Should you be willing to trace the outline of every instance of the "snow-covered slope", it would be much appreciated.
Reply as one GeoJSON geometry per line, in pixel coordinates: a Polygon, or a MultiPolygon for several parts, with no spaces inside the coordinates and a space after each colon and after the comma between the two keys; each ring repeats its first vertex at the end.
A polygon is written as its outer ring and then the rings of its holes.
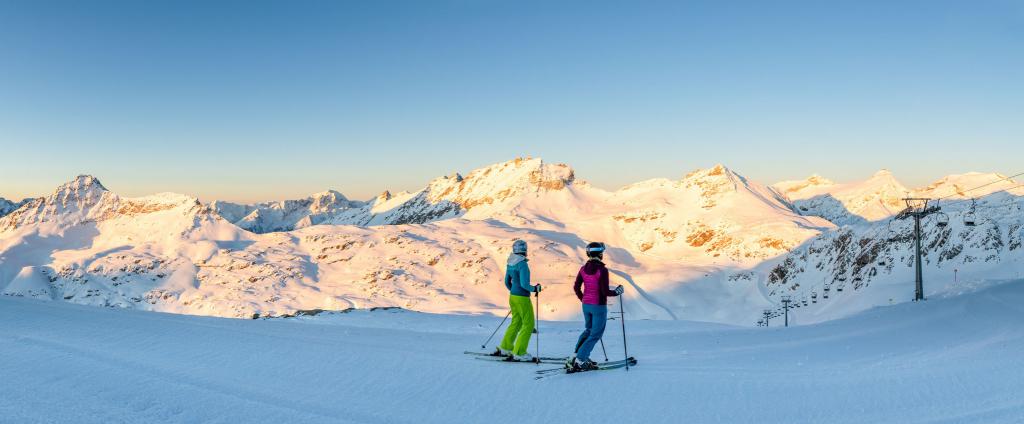
{"type": "MultiPolygon", "coordinates": [[[[914,240],[912,220],[887,219],[862,227],[846,227],[815,237],[783,258],[765,264],[771,266],[767,283],[768,294],[773,300],[787,294],[800,301],[809,301],[807,308],[816,320],[826,320],[877,305],[908,301],[913,293],[914,240]]],[[[933,215],[922,221],[923,270],[926,295],[954,290],[966,281],[979,278],[1022,278],[1024,270],[1024,195],[1000,192],[979,198],[972,214],[971,202],[963,201],[945,204],[941,215],[933,215]],[[966,225],[973,220],[977,225],[966,225]],[[943,227],[939,222],[949,222],[943,227]]]]}
{"type": "MultiPolygon", "coordinates": [[[[783,328],[735,328],[702,323],[636,320],[633,303],[626,302],[629,353],[640,361],[632,369],[557,376],[535,381],[533,371],[550,365],[508,364],[475,360],[460,352],[479,348],[501,317],[434,315],[402,311],[357,311],[284,320],[237,320],[142,313],[0,297],[0,406],[6,422],[163,422],[511,423],[534,422],[569,423],[918,423],[1007,424],[1024,422],[1024,360],[1019,353],[1024,350],[1024,281],[1018,280],[956,296],[887,307],[823,324],[783,328]],[[588,390],[602,393],[597,405],[569,395],[588,390]],[[519,405],[510,409],[509,393],[519,405]]],[[[542,355],[566,355],[574,348],[580,324],[543,321],[539,323],[542,355]]],[[[619,321],[612,321],[604,337],[609,358],[618,359],[624,354],[619,321]]],[[[795,311],[793,320],[801,321],[803,312],[795,311]]]]}

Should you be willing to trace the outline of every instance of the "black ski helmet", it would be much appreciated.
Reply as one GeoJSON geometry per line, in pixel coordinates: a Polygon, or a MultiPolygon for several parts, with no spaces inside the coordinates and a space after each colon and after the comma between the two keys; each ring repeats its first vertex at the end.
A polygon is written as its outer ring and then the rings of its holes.
{"type": "Polygon", "coordinates": [[[605,247],[604,243],[600,242],[592,242],[587,245],[586,250],[588,258],[603,259],[603,252],[605,251],[605,247]]]}

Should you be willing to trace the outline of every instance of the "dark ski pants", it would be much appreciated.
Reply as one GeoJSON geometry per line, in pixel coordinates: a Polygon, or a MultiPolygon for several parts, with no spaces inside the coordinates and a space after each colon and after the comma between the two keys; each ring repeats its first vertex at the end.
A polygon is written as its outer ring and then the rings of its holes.
{"type": "Polygon", "coordinates": [[[590,359],[590,354],[600,340],[603,335],[606,325],[608,310],[606,305],[597,305],[583,304],[583,314],[585,321],[585,329],[578,339],[576,352],[578,360],[582,362],[590,359]]]}

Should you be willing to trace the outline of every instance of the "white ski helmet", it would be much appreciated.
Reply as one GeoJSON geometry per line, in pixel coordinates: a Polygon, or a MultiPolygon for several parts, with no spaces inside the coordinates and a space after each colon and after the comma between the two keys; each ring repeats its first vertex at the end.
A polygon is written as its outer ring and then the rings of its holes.
{"type": "Polygon", "coordinates": [[[523,239],[514,241],[512,249],[513,253],[520,254],[527,254],[527,244],[523,239]]]}

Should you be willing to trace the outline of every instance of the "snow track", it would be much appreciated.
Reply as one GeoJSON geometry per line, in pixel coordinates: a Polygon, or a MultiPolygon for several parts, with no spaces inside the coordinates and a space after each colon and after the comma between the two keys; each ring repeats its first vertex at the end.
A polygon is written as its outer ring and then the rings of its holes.
{"type": "MultiPolygon", "coordinates": [[[[531,419],[537,422],[794,423],[1016,423],[1024,420],[1024,329],[1018,325],[1024,310],[1024,281],[1015,281],[958,296],[876,309],[844,319],[809,326],[749,329],[683,321],[631,321],[630,352],[643,364],[629,371],[586,374],[534,382],[535,366],[475,361],[460,352],[478,346],[500,320],[494,317],[433,315],[401,311],[362,311],[285,320],[235,320],[97,308],[64,303],[0,297],[0,413],[7,422],[282,422],[308,421],[354,423],[521,422],[520,408],[506,406],[510,395],[530,406],[531,419]],[[607,405],[586,413],[566,407],[565,394],[583,390],[602,393],[607,405]]],[[[580,323],[543,321],[543,355],[568,354],[579,331],[580,323]]],[[[605,342],[612,361],[622,356],[619,327],[609,326],[605,342]]]]}

